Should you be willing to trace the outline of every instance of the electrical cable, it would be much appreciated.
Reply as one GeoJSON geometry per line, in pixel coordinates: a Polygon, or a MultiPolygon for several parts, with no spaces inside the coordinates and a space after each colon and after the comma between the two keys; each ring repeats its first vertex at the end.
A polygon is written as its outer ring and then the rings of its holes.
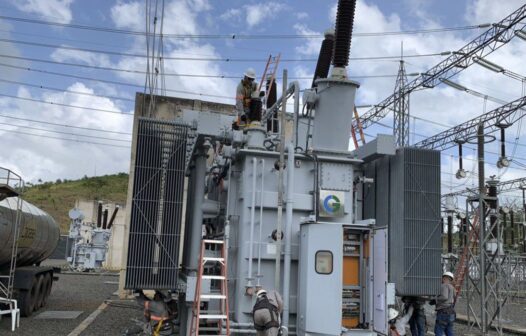
{"type": "Polygon", "coordinates": [[[0,114],[0,117],[30,122],[37,123],[45,124],[55,126],[65,127],[70,128],[86,130],[102,132],[106,133],[110,133],[126,135],[132,135],[132,133],[126,132],[114,131],[102,129],[93,128],[77,126],[70,125],[66,124],[62,124],[45,121],[33,119],[17,117],[8,115],[0,114]]]}
{"type": "Polygon", "coordinates": [[[0,132],[6,132],[18,134],[25,135],[33,136],[41,138],[47,138],[74,142],[90,144],[108,146],[113,147],[130,149],[132,147],[130,146],[124,146],[105,143],[96,142],[92,142],[83,140],[72,139],[68,138],[63,138],[50,136],[39,134],[25,132],[5,129],[0,128],[0,132]]]}
{"type": "Polygon", "coordinates": [[[129,113],[109,110],[97,108],[80,106],[60,103],[58,103],[36,99],[16,96],[0,93],[0,96],[5,97],[22,100],[35,102],[52,105],[64,107],[74,108],[94,111],[106,113],[110,113],[128,116],[133,116],[133,113],[129,113]]]}
{"type": "MultiPolygon", "coordinates": [[[[137,54],[105,50],[93,49],[51,44],[0,38],[0,42],[5,42],[40,47],[58,49],[87,52],[117,56],[121,56],[139,58],[144,58],[148,59],[149,56],[144,54],[137,54]]],[[[180,57],[164,56],[163,60],[188,61],[206,61],[229,62],[267,62],[269,59],[222,58],[218,57],[203,57],[199,58],[195,57],[180,57]]],[[[348,60],[360,61],[367,60],[386,60],[399,59],[399,56],[368,56],[364,57],[352,57],[348,60]]],[[[433,57],[434,56],[444,56],[443,52],[439,53],[419,54],[408,55],[404,55],[404,58],[433,57]]],[[[284,58],[279,60],[282,62],[317,62],[317,59],[284,58]]]]}
{"type": "MultiPolygon", "coordinates": [[[[169,38],[184,39],[188,38],[227,39],[288,39],[297,38],[301,39],[318,38],[322,39],[324,34],[267,34],[263,35],[241,34],[164,34],[164,38],[169,38]]],[[[145,32],[104,27],[76,24],[68,24],[50,21],[16,17],[1,15],[0,19],[12,21],[36,24],[47,25],[102,32],[141,36],[149,36],[145,32]]],[[[484,24],[466,26],[411,30],[361,33],[359,32],[353,33],[353,37],[361,36],[362,37],[382,36],[403,35],[419,34],[428,33],[435,33],[467,30],[482,29],[491,27],[491,24],[486,23],[484,24]]]]}
{"type": "Polygon", "coordinates": [[[0,125],[8,126],[17,127],[33,130],[41,131],[60,134],[77,136],[90,138],[102,140],[107,140],[121,142],[131,143],[131,140],[118,139],[112,138],[104,137],[74,133],[66,132],[55,130],[40,128],[24,125],[19,125],[8,123],[0,122],[0,125]]]}

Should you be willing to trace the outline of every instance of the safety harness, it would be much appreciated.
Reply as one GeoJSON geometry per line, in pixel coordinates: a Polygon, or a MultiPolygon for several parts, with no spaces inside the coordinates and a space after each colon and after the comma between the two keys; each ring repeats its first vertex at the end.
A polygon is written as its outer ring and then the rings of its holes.
{"type": "Polygon", "coordinates": [[[269,299],[264,295],[262,298],[257,301],[253,308],[252,314],[253,314],[254,325],[255,329],[259,331],[263,331],[267,330],[271,328],[279,328],[280,326],[279,321],[274,317],[279,315],[278,309],[270,303],[269,299]],[[271,321],[268,322],[264,325],[257,325],[254,318],[255,312],[263,309],[267,309],[271,317],[271,321]]]}
{"type": "Polygon", "coordinates": [[[145,316],[147,311],[148,313],[148,319],[151,320],[158,322],[154,330],[153,336],[158,336],[160,333],[161,327],[162,327],[165,320],[165,318],[160,316],[152,315],[150,311],[150,301],[146,301],[144,302],[145,312],[145,316]]]}

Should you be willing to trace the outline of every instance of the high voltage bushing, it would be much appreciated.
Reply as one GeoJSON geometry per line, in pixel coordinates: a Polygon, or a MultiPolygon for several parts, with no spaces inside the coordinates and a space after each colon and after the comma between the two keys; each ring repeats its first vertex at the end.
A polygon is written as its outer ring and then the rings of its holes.
{"type": "Polygon", "coordinates": [[[336,20],[335,39],[333,55],[333,65],[336,67],[345,67],[348,65],[352,34],[353,25],[356,5],[356,0],[339,0],[338,4],[336,20]]]}
{"type": "Polygon", "coordinates": [[[328,76],[331,63],[334,45],[334,30],[330,29],[325,32],[325,37],[322,42],[317,62],[313,80],[312,87],[315,87],[315,81],[320,78],[327,78],[328,76]]]}

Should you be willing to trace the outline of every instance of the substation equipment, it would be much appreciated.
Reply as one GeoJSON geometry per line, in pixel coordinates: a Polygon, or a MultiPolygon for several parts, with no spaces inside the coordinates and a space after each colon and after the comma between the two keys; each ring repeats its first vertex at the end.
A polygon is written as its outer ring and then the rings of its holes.
{"type": "MultiPolygon", "coordinates": [[[[335,35],[328,34],[321,50],[313,86],[303,91],[304,113],[300,113],[300,86],[296,81],[284,88],[282,97],[274,101],[267,100],[265,109],[255,98],[249,116],[251,123],[242,129],[233,129],[234,116],[215,109],[221,104],[175,99],[154,114],[137,109],[134,124],[133,148],[130,177],[129,235],[125,289],[151,289],[169,291],[179,303],[180,335],[194,335],[196,318],[200,321],[200,331],[214,332],[217,322],[231,334],[256,333],[251,322],[256,289],[276,290],[282,294],[284,303],[282,321],[284,332],[298,335],[387,334],[387,308],[395,303],[395,296],[428,297],[439,293],[441,273],[440,151],[416,148],[396,148],[394,138],[383,134],[353,152],[349,152],[349,140],[355,96],[360,84],[347,78],[347,69],[355,1],[339,1],[335,35]],[[217,266],[200,266],[206,258],[217,259],[227,265],[228,288],[220,288],[221,274],[217,266]],[[205,240],[221,241],[226,246],[226,256],[222,258],[205,240]],[[294,113],[285,113],[288,98],[294,101],[294,113]],[[281,115],[277,130],[272,125],[276,115],[281,115]],[[195,317],[196,302],[200,302],[200,315],[195,317]],[[333,67],[329,76],[331,58],[333,67]]],[[[140,96],[145,107],[153,96],[140,96]]]]}
{"type": "Polygon", "coordinates": [[[119,208],[117,206],[108,221],[108,209],[103,210],[102,202],[99,202],[97,210],[97,223],[92,223],[84,221],[84,214],[78,209],[74,208],[69,211],[69,216],[71,220],[68,238],[67,258],[70,268],[79,272],[98,270],[102,269],[107,255],[112,232],[111,228],[119,208]]]}

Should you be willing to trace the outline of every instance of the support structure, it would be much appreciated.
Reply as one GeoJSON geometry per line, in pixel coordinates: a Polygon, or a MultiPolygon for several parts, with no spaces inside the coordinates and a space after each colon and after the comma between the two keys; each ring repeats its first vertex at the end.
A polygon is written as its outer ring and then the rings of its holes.
{"type": "Polygon", "coordinates": [[[477,133],[479,188],[479,194],[466,200],[466,213],[474,216],[468,216],[468,230],[475,230],[475,234],[471,236],[479,243],[469,244],[468,255],[468,265],[466,289],[468,324],[471,329],[475,328],[479,329],[482,335],[487,335],[492,325],[496,329],[498,334],[502,336],[501,314],[503,306],[506,302],[507,292],[502,266],[506,258],[502,250],[502,232],[500,228],[500,223],[498,209],[498,199],[496,193],[498,181],[493,179],[489,181],[486,188],[484,169],[484,150],[485,140],[483,124],[479,124],[477,133]],[[479,220],[472,220],[477,216],[479,220]],[[485,189],[491,190],[488,194],[485,189]]]}
{"type": "Polygon", "coordinates": [[[409,145],[410,114],[409,105],[409,93],[406,94],[403,89],[407,84],[408,80],[405,68],[405,63],[403,59],[401,59],[397,78],[394,93],[397,98],[393,108],[394,118],[393,130],[397,147],[404,147],[409,145]]]}
{"type": "MultiPolygon", "coordinates": [[[[524,29],[526,25],[524,18],[526,18],[526,5],[523,5],[515,11],[499,22],[492,24],[490,28],[460,49],[451,53],[443,53],[450,56],[403,87],[402,91],[406,95],[414,91],[421,90],[427,88],[432,88],[441,83],[441,79],[449,79],[474,63],[474,59],[483,58],[504,45],[516,36],[515,31],[524,29]]],[[[358,122],[361,122],[364,129],[376,122],[384,118],[397,103],[399,96],[398,94],[393,94],[385,99],[361,116],[359,120],[353,120],[353,127],[358,128],[358,122]]]]}

